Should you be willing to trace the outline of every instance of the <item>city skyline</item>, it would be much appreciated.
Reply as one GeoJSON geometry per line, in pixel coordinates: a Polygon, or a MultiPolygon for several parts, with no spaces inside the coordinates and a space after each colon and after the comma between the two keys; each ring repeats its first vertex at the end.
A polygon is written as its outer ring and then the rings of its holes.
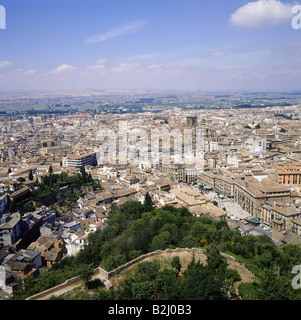
{"type": "Polygon", "coordinates": [[[291,23],[294,16],[291,8],[299,2],[271,0],[248,1],[234,0],[223,2],[215,0],[210,2],[193,0],[141,1],[136,0],[112,1],[108,2],[91,0],[74,2],[67,0],[63,2],[46,0],[41,3],[36,0],[30,0],[25,2],[2,0],[0,4],[6,8],[6,30],[0,30],[1,51],[0,58],[0,91],[93,89],[102,90],[114,89],[179,90],[298,90],[301,70],[299,55],[301,51],[301,30],[295,30],[291,23]]]}

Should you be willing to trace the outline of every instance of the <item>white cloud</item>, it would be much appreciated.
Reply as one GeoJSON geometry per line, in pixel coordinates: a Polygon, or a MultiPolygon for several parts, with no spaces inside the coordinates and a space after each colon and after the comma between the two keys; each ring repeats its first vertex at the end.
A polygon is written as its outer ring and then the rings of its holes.
{"type": "Polygon", "coordinates": [[[86,40],[86,43],[99,43],[107,40],[113,38],[125,35],[136,30],[146,22],[144,21],[137,21],[139,22],[135,22],[120,26],[105,33],[93,36],[86,40]]]}
{"type": "Polygon", "coordinates": [[[35,69],[30,69],[26,70],[26,73],[29,74],[36,74],[37,72],[37,70],[35,69]]]}
{"type": "Polygon", "coordinates": [[[32,75],[37,73],[38,71],[35,69],[31,69],[25,70],[21,68],[17,68],[19,69],[15,69],[11,72],[16,73],[27,75],[32,75]]]}
{"type": "Polygon", "coordinates": [[[88,66],[88,70],[89,69],[101,70],[106,68],[105,63],[108,61],[104,59],[97,59],[95,63],[88,66]]]}
{"type": "Polygon", "coordinates": [[[223,51],[215,51],[217,52],[213,52],[212,55],[215,57],[224,57],[225,56],[225,52],[223,51]]]}
{"type": "Polygon", "coordinates": [[[122,72],[131,70],[137,67],[138,65],[138,63],[131,63],[133,64],[125,63],[121,63],[119,66],[111,68],[112,72],[122,72]]]}
{"type": "Polygon", "coordinates": [[[8,67],[12,66],[12,62],[5,60],[4,61],[0,61],[0,68],[8,67]]]}
{"type": "Polygon", "coordinates": [[[95,64],[97,65],[91,65],[87,68],[90,69],[101,70],[107,68],[105,66],[100,64],[95,64]]]}
{"type": "Polygon", "coordinates": [[[162,68],[162,64],[153,64],[149,66],[149,69],[158,69],[162,68]]]}
{"type": "Polygon", "coordinates": [[[265,25],[275,25],[283,23],[291,20],[293,16],[292,11],[292,7],[296,4],[288,3],[283,3],[278,0],[259,0],[255,2],[250,2],[245,5],[241,7],[235,12],[230,16],[230,22],[235,25],[242,27],[251,28],[256,28],[261,27],[265,25]]]}
{"type": "Polygon", "coordinates": [[[108,61],[105,59],[99,59],[96,61],[96,65],[103,65],[108,61]]]}
{"type": "Polygon", "coordinates": [[[51,69],[51,73],[60,73],[72,71],[76,69],[75,67],[70,65],[64,64],[60,66],[59,67],[52,70],[51,69]]]}

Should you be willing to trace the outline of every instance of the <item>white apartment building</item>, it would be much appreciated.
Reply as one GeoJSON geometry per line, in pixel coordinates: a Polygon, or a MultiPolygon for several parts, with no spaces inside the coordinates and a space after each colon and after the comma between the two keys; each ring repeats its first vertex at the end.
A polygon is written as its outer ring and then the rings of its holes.
{"type": "Polygon", "coordinates": [[[63,167],[79,167],[88,165],[92,166],[96,166],[97,164],[96,153],[86,153],[84,154],[73,154],[63,158],[62,163],[63,167]]]}

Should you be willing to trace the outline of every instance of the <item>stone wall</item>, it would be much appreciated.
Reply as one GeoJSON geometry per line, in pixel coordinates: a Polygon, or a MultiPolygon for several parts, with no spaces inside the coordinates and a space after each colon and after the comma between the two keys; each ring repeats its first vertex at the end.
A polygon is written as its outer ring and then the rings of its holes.
{"type": "Polygon", "coordinates": [[[161,254],[162,252],[161,250],[157,250],[157,251],[152,252],[141,256],[136,258],[137,259],[132,260],[129,262],[113,270],[108,273],[108,277],[111,278],[125,270],[131,267],[131,266],[144,260],[147,258],[161,254]]]}
{"type": "Polygon", "coordinates": [[[42,300],[46,297],[51,294],[56,295],[57,292],[74,285],[80,285],[82,282],[80,278],[79,277],[75,277],[65,281],[65,282],[61,284],[46,290],[30,297],[25,300],[42,300]]]}

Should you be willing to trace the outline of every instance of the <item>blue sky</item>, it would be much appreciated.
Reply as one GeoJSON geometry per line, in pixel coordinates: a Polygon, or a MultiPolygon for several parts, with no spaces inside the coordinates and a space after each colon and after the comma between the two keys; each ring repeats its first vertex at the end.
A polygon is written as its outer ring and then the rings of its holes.
{"type": "Polygon", "coordinates": [[[301,64],[301,30],[293,30],[291,23],[293,17],[292,6],[299,3],[295,1],[265,0],[246,1],[242,0],[109,0],[0,0],[0,4],[6,8],[6,30],[0,30],[0,90],[56,90],[79,89],[164,89],[197,90],[289,90],[300,89],[301,64]]]}

